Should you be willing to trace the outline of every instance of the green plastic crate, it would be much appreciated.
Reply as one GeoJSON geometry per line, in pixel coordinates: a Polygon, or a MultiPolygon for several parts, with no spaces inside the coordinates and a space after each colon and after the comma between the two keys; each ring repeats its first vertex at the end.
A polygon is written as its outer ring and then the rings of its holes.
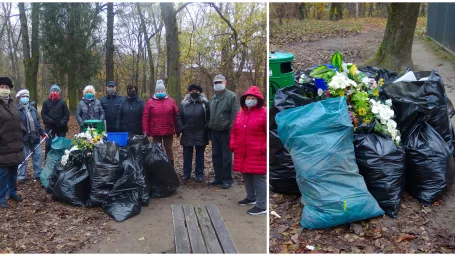
{"type": "Polygon", "coordinates": [[[82,128],[82,132],[86,132],[88,128],[95,128],[100,135],[103,132],[105,132],[105,126],[106,128],[105,121],[101,120],[85,120],[82,128]]]}
{"type": "Polygon", "coordinates": [[[292,66],[292,62],[294,59],[294,54],[290,53],[275,51],[271,51],[269,55],[269,108],[273,106],[273,101],[276,93],[278,89],[293,85],[294,83],[294,71],[292,66]]]}

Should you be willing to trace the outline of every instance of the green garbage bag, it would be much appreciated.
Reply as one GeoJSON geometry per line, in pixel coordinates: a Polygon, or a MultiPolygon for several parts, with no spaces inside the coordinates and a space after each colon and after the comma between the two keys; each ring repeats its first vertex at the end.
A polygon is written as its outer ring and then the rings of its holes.
{"type": "Polygon", "coordinates": [[[66,150],[70,149],[72,141],[69,139],[62,137],[57,137],[52,140],[51,149],[48,153],[46,160],[45,166],[41,172],[40,177],[41,185],[47,188],[49,183],[49,178],[57,162],[60,161],[66,150]]]}
{"type": "Polygon", "coordinates": [[[276,117],[278,128],[278,134],[285,147],[289,152],[296,167],[296,177],[304,206],[301,223],[304,228],[311,229],[326,228],[379,216],[385,214],[367,188],[364,179],[359,173],[355,157],[353,141],[353,127],[350,121],[345,97],[337,97],[282,111],[276,117]]]}

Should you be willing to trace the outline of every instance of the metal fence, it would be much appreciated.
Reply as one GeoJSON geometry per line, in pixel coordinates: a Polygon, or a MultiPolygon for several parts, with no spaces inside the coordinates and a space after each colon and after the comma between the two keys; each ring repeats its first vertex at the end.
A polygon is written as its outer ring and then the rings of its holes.
{"type": "Polygon", "coordinates": [[[429,3],[428,6],[427,34],[432,40],[451,53],[455,56],[455,3],[429,3]]]}

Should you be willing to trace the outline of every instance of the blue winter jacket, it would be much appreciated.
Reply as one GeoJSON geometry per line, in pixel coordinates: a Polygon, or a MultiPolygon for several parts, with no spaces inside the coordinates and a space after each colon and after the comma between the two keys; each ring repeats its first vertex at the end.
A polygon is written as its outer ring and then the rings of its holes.
{"type": "Polygon", "coordinates": [[[117,95],[119,94],[115,94],[113,95],[106,95],[100,100],[105,114],[105,118],[107,126],[107,131],[110,132],[116,132],[117,117],[119,108],[124,98],[124,97],[117,95]]]}

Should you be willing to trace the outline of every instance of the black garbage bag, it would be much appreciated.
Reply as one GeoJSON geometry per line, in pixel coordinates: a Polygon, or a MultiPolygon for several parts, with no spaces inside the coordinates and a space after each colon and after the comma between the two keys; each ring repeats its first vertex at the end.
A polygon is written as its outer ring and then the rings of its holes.
{"type": "Polygon", "coordinates": [[[449,118],[453,118],[451,117],[455,116],[455,109],[452,102],[449,98],[447,98],[448,104],[448,112],[449,118]]]}
{"type": "Polygon", "coordinates": [[[153,198],[162,198],[167,197],[175,193],[179,185],[179,180],[177,175],[171,163],[169,162],[167,157],[161,148],[161,144],[151,142],[147,147],[145,152],[144,167],[146,180],[147,184],[150,189],[150,196],[153,198]]]}
{"type": "Polygon", "coordinates": [[[53,200],[65,202],[70,204],[74,206],[87,206],[88,200],[89,199],[90,185],[89,171],[87,166],[84,162],[80,163],[81,160],[85,158],[84,152],[80,151],[73,151],[70,155],[69,161],[67,165],[61,173],[54,187],[52,195],[53,200]]]}
{"type": "Polygon", "coordinates": [[[137,166],[132,159],[128,159],[123,162],[124,173],[121,178],[117,181],[109,195],[105,199],[102,204],[103,208],[107,214],[119,222],[123,221],[140,213],[141,209],[140,201],[139,196],[139,187],[137,183],[138,170],[137,166]]]}
{"type": "Polygon", "coordinates": [[[64,169],[60,162],[55,165],[53,170],[50,176],[49,177],[49,183],[47,188],[46,186],[46,192],[52,194],[56,183],[57,183],[58,179],[60,176],[60,175],[62,171],[63,173],[64,169]]]}
{"type": "Polygon", "coordinates": [[[89,205],[92,207],[101,206],[103,201],[109,194],[115,184],[123,174],[124,170],[120,161],[120,155],[119,148],[114,142],[105,142],[105,143],[96,145],[94,149],[93,156],[91,163],[90,174],[90,183],[91,187],[89,197],[89,205]]]}
{"type": "Polygon", "coordinates": [[[354,135],[354,147],[357,164],[359,168],[359,172],[364,178],[367,188],[387,215],[396,218],[400,208],[401,200],[405,185],[406,161],[406,156],[404,150],[396,146],[391,137],[386,135],[373,133],[374,122],[370,125],[371,129],[363,130],[359,127],[354,135]]]}
{"type": "Polygon", "coordinates": [[[314,83],[306,83],[302,85],[298,84],[278,90],[277,94],[275,96],[274,107],[270,109],[270,120],[269,141],[270,145],[269,150],[269,187],[271,191],[277,193],[300,194],[296,179],[296,173],[293,161],[289,153],[285,148],[277,133],[277,127],[275,119],[276,114],[286,109],[293,108],[309,104],[315,101],[311,98],[309,96],[318,94],[314,83]]]}
{"type": "Polygon", "coordinates": [[[127,145],[130,146],[132,146],[138,144],[140,145],[142,149],[146,149],[145,148],[149,143],[148,137],[145,135],[133,135],[135,136],[130,136],[128,139],[127,145]]]}
{"type": "Polygon", "coordinates": [[[420,122],[413,126],[404,141],[404,145],[406,153],[407,162],[406,181],[406,188],[412,196],[426,206],[428,206],[435,202],[453,182],[453,174],[450,170],[454,170],[454,163],[452,153],[442,137],[433,127],[426,122],[420,122]]]}
{"type": "Polygon", "coordinates": [[[386,83],[389,82],[394,81],[399,78],[399,77],[398,73],[382,68],[367,66],[366,67],[362,67],[358,69],[360,71],[370,78],[374,78],[377,82],[378,81],[382,78],[386,83]]]}
{"type": "Polygon", "coordinates": [[[146,181],[144,169],[144,158],[143,149],[144,145],[136,144],[128,147],[129,153],[129,158],[135,167],[136,173],[136,183],[138,187],[138,193],[141,205],[143,206],[147,206],[149,202],[150,198],[150,189],[146,181]]]}
{"type": "Polygon", "coordinates": [[[397,124],[402,134],[406,134],[408,130],[418,122],[424,119],[441,135],[449,147],[451,152],[453,151],[452,140],[452,136],[450,128],[450,121],[448,113],[448,104],[447,97],[442,80],[438,73],[434,71],[414,72],[417,79],[428,77],[428,81],[401,82],[385,84],[384,89],[385,95],[392,100],[393,106],[395,110],[397,124]]]}

